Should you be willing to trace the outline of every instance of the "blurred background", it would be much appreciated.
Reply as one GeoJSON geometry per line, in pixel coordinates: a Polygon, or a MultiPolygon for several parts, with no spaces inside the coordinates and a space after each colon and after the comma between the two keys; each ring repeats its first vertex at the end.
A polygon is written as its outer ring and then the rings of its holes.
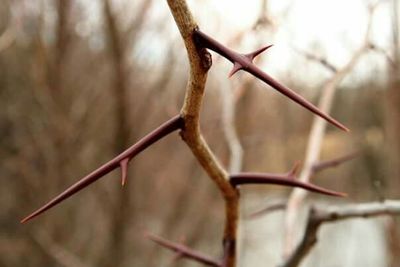
{"type": "MultiPolygon", "coordinates": [[[[128,147],[160,124],[178,113],[182,105],[188,73],[186,52],[165,0],[0,0],[0,266],[58,266],[71,267],[108,266],[200,266],[184,260],[174,262],[172,253],[155,245],[143,236],[147,231],[185,244],[215,257],[220,257],[224,215],[224,204],[218,191],[178,135],[174,133],[146,150],[130,163],[127,185],[121,189],[119,171],[115,171],[54,209],[25,225],[20,225],[19,220],[79,179],[128,147]]],[[[370,17],[369,6],[377,1],[260,0],[244,1],[194,0],[188,2],[202,30],[238,51],[248,52],[268,43],[275,45],[259,58],[257,63],[263,70],[316,104],[327,83],[364,47],[363,53],[338,82],[331,114],[351,129],[349,134],[328,126],[321,148],[321,159],[325,160],[358,152],[358,157],[338,167],[319,174],[314,183],[350,194],[345,201],[311,195],[308,201],[334,203],[354,203],[400,197],[400,70],[398,0],[381,1],[370,17]]],[[[213,65],[209,75],[201,123],[206,140],[219,159],[230,171],[287,172],[297,160],[304,160],[313,115],[247,74],[241,72],[228,80],[231,64],[213,53],[213,65]]],[[[241,266],[276,266],[282,256],[283,212],[264,219],[248,219],[248,215],[272,201],[286,199],[291,190],[272,186],[249,186],[242,190],[241,266]]],[[[306,266],[370,266],[344,256],[344,252],[372,248],[365,256],[374,254],[376,261],[369,260],[371,266],[400,266],[399,225],[395,219],[391,223],[362,221],[363,227],[343,225],[338,234],[327,234],[326,255],[321,252],[314,257],[332,258],[331,263],[316,261],[306,266]],[[344,243],[367,235],[350,229],[365,229],[371,239],[349,245],[353,250],[331,240],[339,235],[344,243]]]]}

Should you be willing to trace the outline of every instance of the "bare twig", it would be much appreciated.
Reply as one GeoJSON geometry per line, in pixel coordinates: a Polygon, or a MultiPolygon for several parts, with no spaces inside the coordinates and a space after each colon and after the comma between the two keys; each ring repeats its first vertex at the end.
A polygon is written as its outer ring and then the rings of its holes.
{"type": "Polygon", "coordinates": [[[187,258],[203,264],[208,266],[221,267],[221,262],[214,259],[204,254],[187,247],[181,244],[172,242],[155,235],[151,234],[146,234],[146,237],[153,241],[159,245],[166,248],[171,250],[179,254],[180,258],[187,258]]]}
{"type": "Polygon", "coordinates": [[[235,94],[229,80],[222,81],[221,76],[216,75],[219,82],[219,87],[221,95],[222,107],[222,123],[223,129],[229,149],[230,155],[229,165],[228,169],[229,173],[236,173],[240,172],[242,168],[243,158],[243,148],[238,135],[235,125],[235,121],[236,103],[234,95],[235,94]]]}
{"type": "Polygon", "coordinates": [[[366,218],[385,215],[395,216],[400,215],[400,201],[392,200],[386,200],[385,202],[353,204],[335,207],[319,207],[311,208],[307,222],[306,230],[302,239],[294,251],[290,256],[280,267],[295,267],[299,265],[302,260],[306,257],[316,243],[317,241],[317,233],[320,226],[324,223],[335,222],[337,221],[355,218],[366,218]]]}
{"type": "MultiPolygon", "coordinates": [[[[338,86],[346,76],[354,67],[359,60],[370,48],[369,41],[369,37],[371,29],[373,11],[377,5],[369,9],[369,14],[370,14],[364,41],[360,48],[356,51],[344,67],[340,68],[333,76],[332,78],[325,83],[321,97],[318,105],[321,110],[329,114],[333,102],[336,89],[338,86]]],[[[326,122],[316,117],[313,122],[308,141],[305,159],[305,164],[299,179],[303,182],[309,182],[313,173],[313,167],[319,160],[320,152],[323,138],[325,134],[326,126],[326,122]]],[[[307,195],[305,191],[298,189],[294,189],[289,198],[287,206],[285,225],[285,242],[284,253],[286,257],[292,252],[294,241],[294,232],[296,228],[299,208],[307,195]]]]}
{"type": "Polygon", "coordinates": [[[248,217],[249,219],[253,219],[258,218],[264,215],[271,213],[275,211],[282,210],[286,208],[286,201],[281,201],[274,203],[270,203],[270,204],[256,211],[251,213],[248,217]]]}
{"type": "Polygon", "coordinates": [[[83,178],[46,204],[25,218],[20,221],[23,223],[30,220],[56,205],[89,185],[120,166],[122,171],[122,180],[124,184],[126,175],[126,162],[130,160],[142,151],[157,141],[161,139],[170,133],[182,127],[183,121],[181,117],[178,115],[165,123],[143,138],[138,142],[113,159],[83,178]]]}
{"type": "Polygon", "coordinates": [[[357,157],[360,154],[357,152],[353,153],[350,153],[350,154],[339,157],[329,160],[317,162],[313,164],[312,169],[312,175],[327,169],[330,168],[336,167],[340,165],[357,157]]]}
{"type": "Polygon", "coordinates": [[[293,49],[297,52],[303,55],[306,59],[317,62],[333,73],[335,73],[337,72],[337,68],[325,58],[306,51],[304,51],[294,47],[293,49]]]}

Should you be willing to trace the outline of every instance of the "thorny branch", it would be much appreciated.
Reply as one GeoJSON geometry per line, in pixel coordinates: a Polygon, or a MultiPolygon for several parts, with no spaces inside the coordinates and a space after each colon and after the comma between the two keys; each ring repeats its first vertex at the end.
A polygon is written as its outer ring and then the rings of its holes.
{"type": "MultiPolygon", "coordinates": [[[[377,4],[375,4],[369,8],[369,19],[364,41],[360,48],[356,51],[344,67],[337,70],[330,80],[325,83],[319,103],[319,108],[324,112],[329,113],[334,99],[336,89],[347,74],[351,72],[351,71],[359,60],[370,48],[370,43],[369,38],[372,22],[372,16],[377,4]]],[[[308,141],[305,159],[305,164],[299,177],[300,180],[304,182],[309,182],[314,172],[313,167],[319,160],[320,152],[323,138],[325,134],[326,126],[326,122],[316,117],[313,122],[308,141]]],[[[294,232],[296,228],[296,223],[300,206],[307,195],[305,191],[298,189],[294,189],[289,198],[286,211],[285,228],[285,239],[284,256],[288,256],[291,252],[293,248],[294,239],[294,232]]]]}
{"type": "MultiPolygon", "coordinates": [[[[218,161],[201,134],[199,120],[202,103],[208,71],[211,66],[211,57],[205,48],[213,49],[235,64],[231,75],[242,69],[252,74],[301,105],[342,129],[347,131],[347,128],[317,108],[302,97],[276,81],[262,71],[252,63],[253,59],[269,47],[265,47],[243,56],[224,46],[200,31],[189,10],[185,0],[166,0],[185,44],[190,65],[189,78],[186,89],[186,93],[183,106],[180,114],[166,122],[135,144],[113,159],[80,180],[42,207],[25,218],[20,222],[25,222],[35,217],[61,202],[107,174],[117,168],[121,168],[122,185],[126,180],[128,162],[139,153],[157,141],[174,131],[180,129],[180,134],[200,164],[214,182],[220,191],[225,201],[225,226],[223,242],[223,263],[211,266],[235,267],[236,263],[236,245],[239,209],[239,194],[237,186],[241,184],[252,183],[263,184],[267,183],[301,187],[316,192],[331,195],[340,196],[344,194],[327,190],[307,183],[294,180],[297,168],[285,175],[263,174],[244,173],[230,176],[218,161]]],[[[153,240],[170,247],[175,247],[170,243],[162,242],[162,239],[153,236],[153,240]]],[[[180,247],[180,250],[188,253],[192,251],[180,247]]]]}
{"type": "Polygon", "coordinates": [[[171,250],[177,253],[178,253],[181,258],[187,258],[203,264],[208,266],[221,267],[222,263],[221,262],[211,258],[208,256],[204,254],[187,247],[181,244],[172,242],[155,235],[151,234],[146,234],[147,238],[148,238],[156,243],[161,246],[171,250]]]}
{"type": "Polygon", "coordinates": [[[400,201],[390,200],[385,200],[387,201],[374,203],[352,204],[335,207],[314,207],[310,209],[305,232],[301,240],[295,250],[290,256],[280,267],[297,267],[300,263],[308,254],[316,243],[317,241],[317,234],[319,227],[325,223],[335,222],[337,221],[355,218],[366,218],[385,215],[400,215],[400,201]]]}

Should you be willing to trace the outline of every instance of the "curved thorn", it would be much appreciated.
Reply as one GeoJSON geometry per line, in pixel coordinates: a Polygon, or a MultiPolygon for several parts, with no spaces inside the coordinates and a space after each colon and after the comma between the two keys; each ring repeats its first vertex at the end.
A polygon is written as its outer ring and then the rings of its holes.
{"type": "Polygon", "coordinates": [[[124,186],[126,182],[127,178],[128,167],[129,159],[130,158],[125,158],[127,159],[124,159],[120,161],[121,173],[121,185],[124,186]]]}
{"type": "Polygon", "coordinates": [[[234,186],[245,184],[271,184],[287,186],[292,187],[299,187],[313,192],[332,196],[343,197],[347,196],[347,194],[330,190],[314,185],[310,183],[306,183],[296,180],[289,178],[285,175],[281,175],[260,173],[239,173],[241,174],[231,175],[230,178],[230,183],[234,186]]]}
{"type": "Polygon", "coordinates": [[[233,67],[228,76],[229,78],[233,76],[236,73],[244,67],[239,63],[235,62],[233,67]]]}
{"type": "Polygon", "coordinates": [[[43,206],[28,216],[21,220],[21,223],[24,223],[39,215],[73,195],[102,177],[120,166],[120,162],[126,159],[131,159],[151,145],[175,130],[182,128],[184,123],[183,118],[179,114],[163,124],[147,135],[135,144],[123,152],[113,159],[103,165],[77,182],[43,206]]]}
{"type": "Polygon", "coordinates": [[[245,56],[252,61],[253,61],[253,59],[266,50],[272,47],[274,45],[270,44],[272,45],[268,45],[259,49],[257,49],[257,50],[247,54],[245,56]]]}

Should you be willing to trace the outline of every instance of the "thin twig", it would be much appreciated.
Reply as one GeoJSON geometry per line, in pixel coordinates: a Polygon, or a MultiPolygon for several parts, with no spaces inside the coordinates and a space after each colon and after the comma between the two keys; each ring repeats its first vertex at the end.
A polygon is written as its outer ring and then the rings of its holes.
{"type": "Polygon", "coordinates": [[[357,157],[360,154],[357,152],[353,152],[355,153],[350,153],[350,154],[339,157],[329,160],[317,162],[313,164],[312,169],[312,175],[327,169],[330,168],[336,167],[340,165],[357,157]]]}
{"type": "Polygon", "coordinates": [[[86,264],[74,254],[64,248],[53,241],[47,236],[45,232],[33,235],[34,240],[45,252],[55,260],[62,266],[67,267],[87,267],[90,266],[86,264]]]}
{"type": "Polygon", "coordinates": [[[159,245],[166,248],[171,250],[179,254],[180,258],[187,258],[203,264],[208,266],[221,267],[221,262],[214,259],[204,254],[187,247],[181,244],[173,242],[152,234],[146,234],[146,237],[153,241],[159,245]]]}
{"type": "Polygon", "coordinates": [[[303,237],[294,251],[291,255],[280,267],[297,267],[300,263],[308,254],[317,242],[317,233],[319,228],[322,224],[355,218],[367,218],[386,215],[395,216],[400,215],[400,201],[392,200],[385,200],[387,201],[374,203],[352,204],[335,207],[315,207],[310,210],[307,222],[306,230],[303,237]]]}

